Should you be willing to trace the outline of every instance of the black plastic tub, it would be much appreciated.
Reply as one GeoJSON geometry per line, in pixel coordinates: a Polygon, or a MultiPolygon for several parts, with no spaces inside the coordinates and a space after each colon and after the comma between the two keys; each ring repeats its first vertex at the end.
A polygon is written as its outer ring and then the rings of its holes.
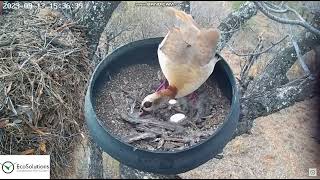
{"type": "Polygon", "coordinates": [[[238,122],[240,106],[239,103],[239,96],[234,76],[230,68],[223,58],[219,55],[222,59],[216,65],[213,73],[209,78],[215,78],[219,86],[225,94],[231,101],[231,106],[230,111],[223,123],[212,136],[205,141],[187,149],[173,152],[151,151],[138,149],[132,145],[121,141],[120,138],[108,132],[106,128],[98,118],[95,112],[95,96],[100,87],[109,80],[109,75],[117,73],[120,68],[135,64],[148,64],[159,65],[157,58],[157,49],[163,38],[154,38],[137,41],[128,44],[116,50],[112,53],[97,66],[90,80],[85,99],[85,116],[88,127],[94,141],[107,153],[121,163],[136,169],[149,172],[161,174],[179,174],[193,169],[208,161],[221,152],[224,147],[232,137],[238,122]]]}

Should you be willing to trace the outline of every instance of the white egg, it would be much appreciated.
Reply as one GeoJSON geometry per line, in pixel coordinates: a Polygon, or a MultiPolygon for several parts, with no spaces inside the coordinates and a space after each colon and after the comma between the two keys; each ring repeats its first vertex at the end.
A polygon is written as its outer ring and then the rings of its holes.
{"type": "Polygon", "coordinates": [[[181,113],[179,113],[172,115],[170,118],[170,122],[177,123],[178,123],[184,120],[186,117],[185,115],[181,113]]]}
{"type": "Polygon", "coordinates": [[[178,101],[174,99],[170,99],[172,100],[169,100],[169,104],[172,105],[176,104],[177,102],[178,101]]]}

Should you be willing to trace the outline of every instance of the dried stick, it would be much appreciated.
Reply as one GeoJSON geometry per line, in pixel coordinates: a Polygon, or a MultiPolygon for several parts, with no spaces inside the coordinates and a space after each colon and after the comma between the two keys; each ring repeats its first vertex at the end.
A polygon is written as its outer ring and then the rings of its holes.
{"type": "MultiPolygon", "coordinates": [[[[294,37],[293,36],[293,31],[291,27],[292,26],[289,26],[290,36],[290,38],[293,44],[298,60],[300,64],[304,71],[305,75],[309,75],[310,73],[310,71],[308,67],[304,61],[301,55],[299,47],[294,37]]],[[[287,17],[287,15],[284,16],[287,17]]]]}
{"type": "Polygon", "coordinates": [[[274,47],[283,41],[289,36],[287,34],[285,37],[275,43],[270,43],[273,44],[264,50],[260,52],[251,53],[245,54],[241,54],[237,53],[228,43],[227,45],[230,49],[232,52],[233,53],[238,56],[253,56],[260,55],[269,51],[274,47]]]}
{"type": "Polygon", "coordinates": [[[280,23],[293,25],[297,25],[301,26],[305,28],[309,31],[317,35],[318,36],[320,36],[320,30],[317,29],[308,23],[302,18],[298,12],[291,8],[287,6],[286,7],[289,11],[293,12],[299,19],[300,20],[294,20],[281,18],[270,13],[260,2],[254,1],[254,3],[261,12],[266,16],[271,19],[280,23]]]}
{"type": "Polygon", "coordinates": [[[121,113],[121,118],[126,121],[133,124],[142,124],[154,126],[166,129],[168,130],[181,132],[185,130],[184,129],[182,126],[175,124],[167,122],[163,122],[156,120],[152,118],[148,119],[139,119],[123,113],[121,113]]]}
{"type": "Polygon", "coordinates": [[[136,141],[147,139],[154,138],[156,138],[156,134],[148,132],[144,133],[141,134],[137,135],[136,135],[127,139],[126,140],[127,143],[132,143],[136,141]]]}

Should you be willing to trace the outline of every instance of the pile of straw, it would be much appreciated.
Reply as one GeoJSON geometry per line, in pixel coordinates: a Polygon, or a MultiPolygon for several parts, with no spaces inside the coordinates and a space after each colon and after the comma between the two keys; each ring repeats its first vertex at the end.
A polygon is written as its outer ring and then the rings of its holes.
{"type": "Polygon", "coordinates": [[[81,137],[84,121],[83,110],[83,102],[88,80],[92,71],[91,63],[87,56],[88,52],[85,45],[85,39],[82,27],[63,18],[59,13],[46,9],[42,9],[39,11],[28,11],[22,10],[9,13],[0,17],[0,137],[0,154],[51,154],[51,174],[54,178],[60,170],[70,165],[70,155],[75,139],[81,137]]]}

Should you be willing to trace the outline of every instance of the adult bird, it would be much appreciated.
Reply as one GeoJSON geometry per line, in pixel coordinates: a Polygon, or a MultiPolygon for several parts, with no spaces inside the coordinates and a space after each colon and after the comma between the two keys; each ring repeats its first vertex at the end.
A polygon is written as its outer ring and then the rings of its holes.
{"type": "Polygon", "coordinates": [[[171,99],[175,99],[190,95],[202,85],[209,77],[211,75],[218,60],[215,56],[216,52],[217,44],[220,38],[220,33],[218,29],[208,28],[209,29],[202,28],[195,22],[191,15],[187,14],[183,11],[171,8],[166,8],[166,12],[172,17],[179,21],[179,27],[172,26],[158,47],[158,58],[161,70],[167,81],[164,81],[158,89],[153,93],[145,97],[141,104],[142,112],[149,112],[155,110],[162,102],[167,102],[171,99]]]}

